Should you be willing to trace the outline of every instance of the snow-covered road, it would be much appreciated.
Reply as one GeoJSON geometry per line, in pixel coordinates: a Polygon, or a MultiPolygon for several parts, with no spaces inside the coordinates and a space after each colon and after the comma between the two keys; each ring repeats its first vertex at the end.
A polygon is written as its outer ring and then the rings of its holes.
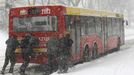
{"type": "MultiPolygon", "coordinates": [[[[132,28],[125,28],[125,36],[126,36],[125,38],[126,42],[124,46],[122,46],[120,51],[116,52],[113,53],[105,56],[101,57],[100,58],[93,61],[82,64],[77,65],[69,70],[69,72],[65,74],[60,74],[61,75],[134,75],[134,29],[132,28]]],[[[54,75],[60,75],[56,73],[55,73],[51,74],[54,75]]]]}
{"type": "Polygon", "coordinates": [[[0,30],[0,57],[4,55],[6,46],[5,41],[6,41],[8,36],[6,31],[4,31],[0,30]]]}
{"type": "MultiPolygon", "coordinates": [[[[126,36],[125,38],[126,42],[124,46],[122,46],[120,51],[101,57],[100,58],[93,61],[77,65],[74,67],[70,68],[68,73],[62,74],[60,74],[61,75],[134,75],[134,70],[133,72],[134,68],[134,29],[132,28],[125,28],[125,34],[126,32],[125,36],[126,36]]],[[[0,40],[0,41],[2,41],[0,44],[2,47],[0,49],[1,50],[0,53],[0,67],[2,67],[4,59],[4,53],[2,52],[5,52],[5,45],[3,45],[3,42],[7,39],[7,35],[2,35],[5,33],[0,32],[0,36],[2,36],[2,37],[0,40]],[[2,39],[4,39],[2,40],[1,39],[2,39]]],[[[56,73],[58,72],[56,72],[51,75],[58,75],[60,75],[56,73]]]]}
{"type": "MultiPolygon", "coordinates": [[[[67,74],[62,74],[65,75],[84,75],[82,74],[87,75],[134,75],[134,70],[133,72],[134,66],[134,43],[134,41],[132,46],[132,42],[129,46],[123,46],[121,49],[121,51],[116,52],[100,58],[96,60],[82,64],[80,64],[71,69],[70,70],[67,74]]],[[[52,74],[55,75],[59,75],[56,73],[52,74]]]]}

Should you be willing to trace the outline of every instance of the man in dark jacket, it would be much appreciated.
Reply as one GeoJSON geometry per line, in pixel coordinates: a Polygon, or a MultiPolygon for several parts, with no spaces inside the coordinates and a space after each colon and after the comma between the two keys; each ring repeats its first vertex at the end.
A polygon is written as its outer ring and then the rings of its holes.
{"type": "Polygon", "coordinates": [[[9,73],[13,73],[13,71],[16,59],[15,61],[15,51],[19,44],[19,43],[15,35],[13,35],[10,37],[9,38],[6,42],[7,46],[5,56],[5,61],[1,72],[3,75],[6,68],[7,64],[8,66],[9,60],[11,64],[9,71],[9,73]]]}
{"type": "Polygon", "coordinates": [[[68,60],[71,55],[71,50],[70,52],[73,42],[72,38],[71,40],[70,37],[70,33],[68,32],[66,32],[64,36],[65,37],[62,37],[59,41],[59,64],[58,62],[59,66],[59,72],[57,73],[63,73],[67,72],[69,64],[69,60],[68,60]]]}
{"type": "Polygon", "coordinates": [[[23,63],[20,68],[20,73],[23,75],[25,74],[25,71],[27,67],[28,66],[30,61],[30,57],[32,56],[33,52],[33,47],[36,41],[37,42],[39,41],[32,40],[35,38],[30,34],[26,34],[23,40],[22,39],[20,46],[21,44],[22,53],[23,61],[24,59],[23,63]]]}
{"type": "Polygon", "coordinates": [[[55,63],[56,65],[55,61],[56,57],[57,59],[58,47],[58,40],[56,36],[57,35],[53,35],[47,42],[46,45],[48,57],[48,61],[49,71],[48,72],[49,74],[53,72],[53,70],[56,68],[55,63]]]}

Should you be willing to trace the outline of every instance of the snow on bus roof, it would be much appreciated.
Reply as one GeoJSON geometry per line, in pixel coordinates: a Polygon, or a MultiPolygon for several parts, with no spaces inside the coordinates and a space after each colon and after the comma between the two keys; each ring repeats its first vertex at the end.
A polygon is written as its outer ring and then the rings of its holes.
{"type": "Polygon", "coordinates": [[[114,17],[123,18],[123,14],[112,12],[107,11],[103,11],[92,9],[82,8],[70,7],[66,7],[66,11],[68,15],[84,15],[95,16],[108,17],[114,17]]]}
{"type": "MultiPolygon", "coordinates": [[[[61,7],[66,8],[66,12],[65,15],[83,15],[88,16],[86,15],[90,16],[94,16],[107,17],[112,17],[123,18],[123,14],[119,13],[112,12],[106,11],[102,10],[104,11],[100,10],[91,9],[83,8],[75,7],[71,7],[60,5],[47,5],[48,8],[49,7],[61,7]]],[[[24,7],[19,7],[11,8],[12,11],[12,9],[21,8],[27,8],[40,7],[46,7],[47,6],[26,6],[24,7]]]]}

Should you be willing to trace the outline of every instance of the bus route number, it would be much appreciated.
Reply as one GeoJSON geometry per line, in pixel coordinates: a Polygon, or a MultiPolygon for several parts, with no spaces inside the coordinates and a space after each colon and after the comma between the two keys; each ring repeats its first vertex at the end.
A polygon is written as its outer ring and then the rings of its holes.
{"type": "Polygon", "coordinates": [[[44,8],[46,9],[42,9],[42,14],[50,14],[50,12],[51,12],[49,8],[44,8]]]}

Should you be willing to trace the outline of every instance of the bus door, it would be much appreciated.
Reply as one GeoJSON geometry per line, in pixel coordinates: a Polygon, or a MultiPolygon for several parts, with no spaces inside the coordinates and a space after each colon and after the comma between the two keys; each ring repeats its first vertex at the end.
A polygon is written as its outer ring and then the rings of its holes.
{"type": "Polygon", "coordinates": [[[108,29],[107,24],[107,18],[106,17],[102,17],[102,28],[103,32],[102,30],[103,36],[103,43],[105,53],[107,50],[107,43],[108,35],[108,31],[107,27],[108,29]]]}
{"type": "Polygon", "coordinates": [[[74,49],[73,54],[79,54],[80,52],[80,21],[78,20],[80,20],[78,16],[75,16],[77,17],[73,17],[75,18],[73,23],[72,26],[71,38],[72,38],[74,42],[73,45],[73,51],[74,49]]]}
{"type": "MultiPolygon", "coordinates": [[[[80,23],[79,19],[80,21],[79,16],[67,16],[69,15],[65,16],[66,22],[66,27],[67,31],[71,32],[71,39],[73,40],[72,51],[72,55],[75,55],[80,53],[80,23]]],[[[78,57],[74,56],[75,59],[78,59],[76,58],[78,57]]]]}

